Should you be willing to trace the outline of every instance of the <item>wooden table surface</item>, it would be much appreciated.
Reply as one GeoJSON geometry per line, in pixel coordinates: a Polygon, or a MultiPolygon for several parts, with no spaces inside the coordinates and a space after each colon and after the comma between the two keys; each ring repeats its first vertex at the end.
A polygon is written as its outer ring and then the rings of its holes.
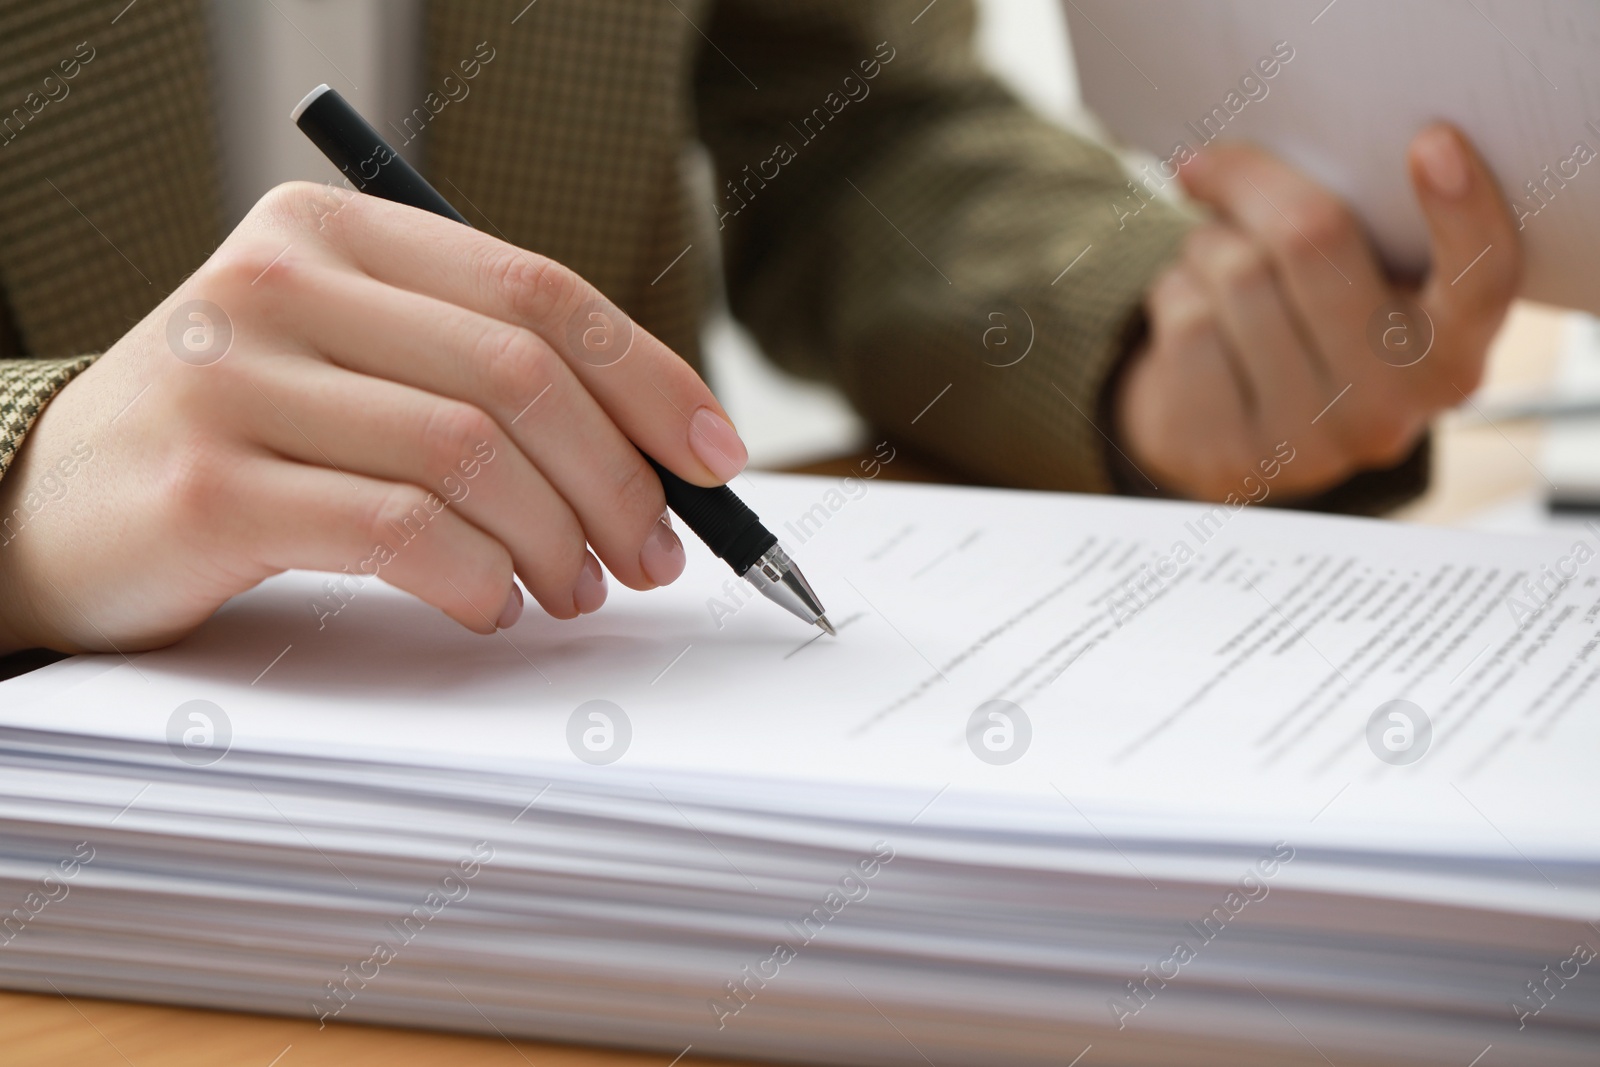
{"type": "MultiPolygon", "coordinates": [[[[0,1063],[22,1067],[65,1065],[76,1067],[193,1067],[236,1064],[251,1067],[409,1067],[440,1065],[571,1067],[689,1067],[732,1061],[700,1059],[690,1050],[674,1062],[674,1053],[641,1053],[338,1023],[318,1031],[315,1021],[48,995],[0,993],[0,1063]]],[[[1445,525],[1501,500],[1525,493],[1541,480],[1531,463],[1537,457],[1538,431],[1533,425],[1489,426],[1476,419],[1453,416],[1442,421],[1437,433],[1435,482],[1428,494],[1396,515],[1407,521],[1445,525]]],[[[1491,358],[1490,385],[1536,384],[1552,375],[1562,327],[1562,314],[1530,304],[1517,307],[1491,358]]],[[[898,460],[895,474],[917,480],[936,480],[937,472],[898,460]]],[[[848,473],[855,467],[853,458],[806,468],[819,473],[848,473]]]]}

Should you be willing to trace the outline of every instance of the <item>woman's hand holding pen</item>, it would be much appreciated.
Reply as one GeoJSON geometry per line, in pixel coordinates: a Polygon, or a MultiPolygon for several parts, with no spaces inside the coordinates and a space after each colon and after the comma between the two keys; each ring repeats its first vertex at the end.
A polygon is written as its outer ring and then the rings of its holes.
{"type": "Polygon", "coordinates": [[[601,564],[630,588],[645,589],[672,582],[684,569],[684,550],[666,518],[661,484],[639,453],[641,448],[695,485],[719,485],[743,468],[747,452],[716,399],[690,367],[567,268],[446,219],[377,199],[293,183],[269,192],[204,266],[46,407],[0,488],[0,513],[8,513],[77,445],[92,450],[69,486],[0,549],[0,652],[29,647],[128,651],[167,643],[192,630],[228,598],[291,567],[379,575],[479,633],[512,624],[522,609],[514,573],[548,613],[562,619],[597,610],[607,595],[601,564]]]}

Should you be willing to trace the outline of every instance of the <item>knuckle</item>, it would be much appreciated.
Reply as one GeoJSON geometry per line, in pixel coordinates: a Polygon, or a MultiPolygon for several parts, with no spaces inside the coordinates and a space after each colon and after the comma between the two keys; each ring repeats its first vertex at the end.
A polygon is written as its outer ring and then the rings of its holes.
{"type": "Polygon", "coordinates": [[[1232,239],[1221,243],[1215,258],[1214,269],[1216,277],[1226,291],[1238,293],[1255,293],[1265,288],[1271,283],[1271,268],[1266,252],[1253,243],[1242,239],[1232,239]]]}
{"type": "Polygon", "coordinates": [[[503,546],[496,542],[489,551],[477,555],[460,568],[464,573],[456,580],[461,590],[476,609],[474,613],[486,621],[496,618],[505,601],[514,569],[510,552],[503,546]]]}
{"type": "Polygon", "coordinates": [[[292,244],[287,248],[282,244],[260,239],[227,243],[211,256],[195,277],[200,289],[230,296],[241,302],[250,296],[291,288],[301,280],[307,268],[302,258],[295,254],[292,244]]]}
{"type": "Polygon", "coordinates": [[[253,221],[298,228],[309,222],[315,225],[325,213],[324,202],[330,198],[327,191],[316,183],[304,181],[290,181],[275,186],[262,195],[252,207],[246,218],[253,221]]]}
{"type": "Polygon", "coordinates": [[[1313,197],[1288,206],[1273,228],[1271,242],[1278,253],[1288,262],[1302,263],[1343,252],[1360,239],[1360,229],[1353,215],[1345,205],[1332,197],[1313,197]]]}
{"type": "Polygon", "coordinates": [[[376,543],[383,543],[388,538],[392,538],[397,530],[423,532],[438,510],[429,507],[430,502],[438,500],[435,495],[419,487],[407,484],[395,484],[377,493],[366,503],[358,517],[358,523],[363,532],[376,543]]]}
{"type": "Polygon", "coordinates": [[[436,405],[429,413],[424,429],[424,450],[430,461],[430,474],[448,474],[454,471],[457,464],[483,442],[493,440],[499,431],[495,422],[481,409],[465,402],[445,401],[436,405]]]}
{"type": "Polygon", "coordinates": [[[572,589],[585,562],[588,549],[588,539],[582,524],[570,505],[558,501],[558,505],[547,510],[543,518],[538,557],[539,577],[546,589],[565,594],[572,589]]]}
{"type": "Polygon", "coordinates": [[[166,464],[162,492],[166,507],[178,528],[194,532],[205,529],[218,515],[226,513],[220,505],[224,494],[231,490],[228,465],[222,460],[216,443],[199,433],[190,433],[175,447],[166,464]]]}
{"type": "Polygon", "coordinates": [[[495,401],[514,407],[522,407],[548,384],[551,377],[550,361],[554,356],[545,342],[530,330],[509,326],[495,326],[485,331],[480,339],[476,362],[483,370],[487,386],[495,401]]]}
{"type": "Polygon", "coordinates": [[[573,514],[567,509],[565,515],[547,515],[537,560],[532,573],[524,573],[530,591],[549,613],[559,618],[571,618],[577,614],[571,595],[587,557],[587,542],[582,528],[573,514]]]}
{"type": "Polygon", "coordinates": [[[1351,211],[1341,202],[1332,198],[1316,198],[1309,201],[1301,210],[1300,227],[1313,242],[1341,247],[1359,235],[1359,226],[1351,211]]]}
{"type": "Polygon", "coordinates": [[[1170,350],[1185,350],[1214,341],[1218,335],[1215,317],[1207,303],[1196,294],[1171,301],[1164,309],[1165,314],[1157,317],[1156,328],[1164,347],[1170,350]]]}
{"type": "Polygon", "coordinates": [[[549,569],[563,588],[569,588],[581,569],[587,552],[588,540],[583,526],[572,506],[564,501],[558,501],[558,505],[549,510],[545,519],[545,530],[548,546],[541,550],[542,561],[549,569]]]}
{"type": "Polygon", "coordinates": [[[663,489],[659,478],[651,468],[635,455],[627,460],[625,469],[620,472],[616,480],[615,495],[620,514],[639,516],[641,520],[653,524],[660,516],[666,507],[663,489]]]}
{"type": "Polygon", "coordinates": [[[553,574],[553,581],[562,591],[571,591],[575,585],[588,555],[587,544],[582,530],[574,517],[571,523],[572,529],[559,538],[556,552],[551,555],[550,564],[553,574]]]}
{"type": "Polygon", "coordinates": [[[247,214],[251,218],[264,218],[280,219],[293,213],[298,205],[306,196],[306,187],[309,183],[292,181],[275,185],[260,196],[247,214]]]}
{"type": "Polygon", "coordinates": [[[1186,264],[1180,264],[1170,268],[1161,275],[1150,289],[1146,304],[1154,338],[1159,346],[1169,348],[1180,339],[1192,340],[1196,332],[1210,322],[1209,305],[1203,290],[1186,264]]]}
{"type": "Polygon", "coordinates": [[[516,315],[525,323],[542,323],[559,316],[572,304],[580,287],[576,274],[555,260],[508,246],[496,248],[490,255],[487,272],[491,285],[506,295],[516,315]]]}

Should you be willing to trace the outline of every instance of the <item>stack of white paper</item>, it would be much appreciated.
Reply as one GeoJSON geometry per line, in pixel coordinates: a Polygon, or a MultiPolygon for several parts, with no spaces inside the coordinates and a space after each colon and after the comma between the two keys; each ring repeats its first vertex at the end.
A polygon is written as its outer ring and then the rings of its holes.
{"type": "Polygon", "coordinates": [[[760,476],[738,487],[808,569],[841,633],[818,639],[735,583],[700,549],[675,587],[644,595],[616,588],[602,613],[568,624],[530,616],[503,636],[477,637],[380,584],[291,573],[235,601],[183,646],[148,655],[76,658],[0,686],[0,981],[7,986],[632,1045],[827,1063],[934,1064],[1591,1064],[1600,1035],[1600,655],[1600,538],[1513,539],[1224,507],[760,476]]]}

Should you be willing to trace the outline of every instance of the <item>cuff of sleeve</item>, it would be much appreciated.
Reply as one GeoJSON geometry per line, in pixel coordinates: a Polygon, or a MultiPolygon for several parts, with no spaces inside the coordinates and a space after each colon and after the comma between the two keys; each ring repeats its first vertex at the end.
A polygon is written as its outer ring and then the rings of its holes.
{"type": "Polygon", "coordinates": [[[25,437],[44,408],[71,380],[93,363],[97,356],[90,355],[60,359],[24,359],[0,360],[0,478],[4,477],[20,448],[25,437]]]}
{"type": "Polygon", "coordinates": [[[1069,351],[1055,363],[1062,380],[1053,384],[1053,392],[1067,397],[1073,410],[1062,431],[1077,438],[1068,446],[1088,460],[1083,466],[1089,491],[1159,496],[1164,494],[1131,459],[1119,443],[1111,400],[1131,356],[1147,334],[1147,323],[1143,306],[1145,294],[1161,270],[1177,257],[1183,237],[1193,222],[1180,212],[1152,213],[1147,223],[1135,233],[1109,233],[1106,251],[1119,257],[1115,267],[1063,295],[1068,307],[1067,321],[1078,323],[1077,335],[1067,342],[1069,351]],[[1121,249],[1112,242],[1131,237],[1121,249]]]}
{"type": "Polygon", "coordinates": [[[1111,491],[1121,495],[1155,498],[1174,498],[1172,494],[1161,489],[1128,455],[1119,442],[1123,438],[1115,416],[1114,402],[1117,391],[1135,354],[1148,336],[1148,322],[1141,310],[1128,331],[1119,356],[1103,380],[1098,406],[1099,424],[1106,429],[1108,445],[1106,467],[1111,491]]]}

